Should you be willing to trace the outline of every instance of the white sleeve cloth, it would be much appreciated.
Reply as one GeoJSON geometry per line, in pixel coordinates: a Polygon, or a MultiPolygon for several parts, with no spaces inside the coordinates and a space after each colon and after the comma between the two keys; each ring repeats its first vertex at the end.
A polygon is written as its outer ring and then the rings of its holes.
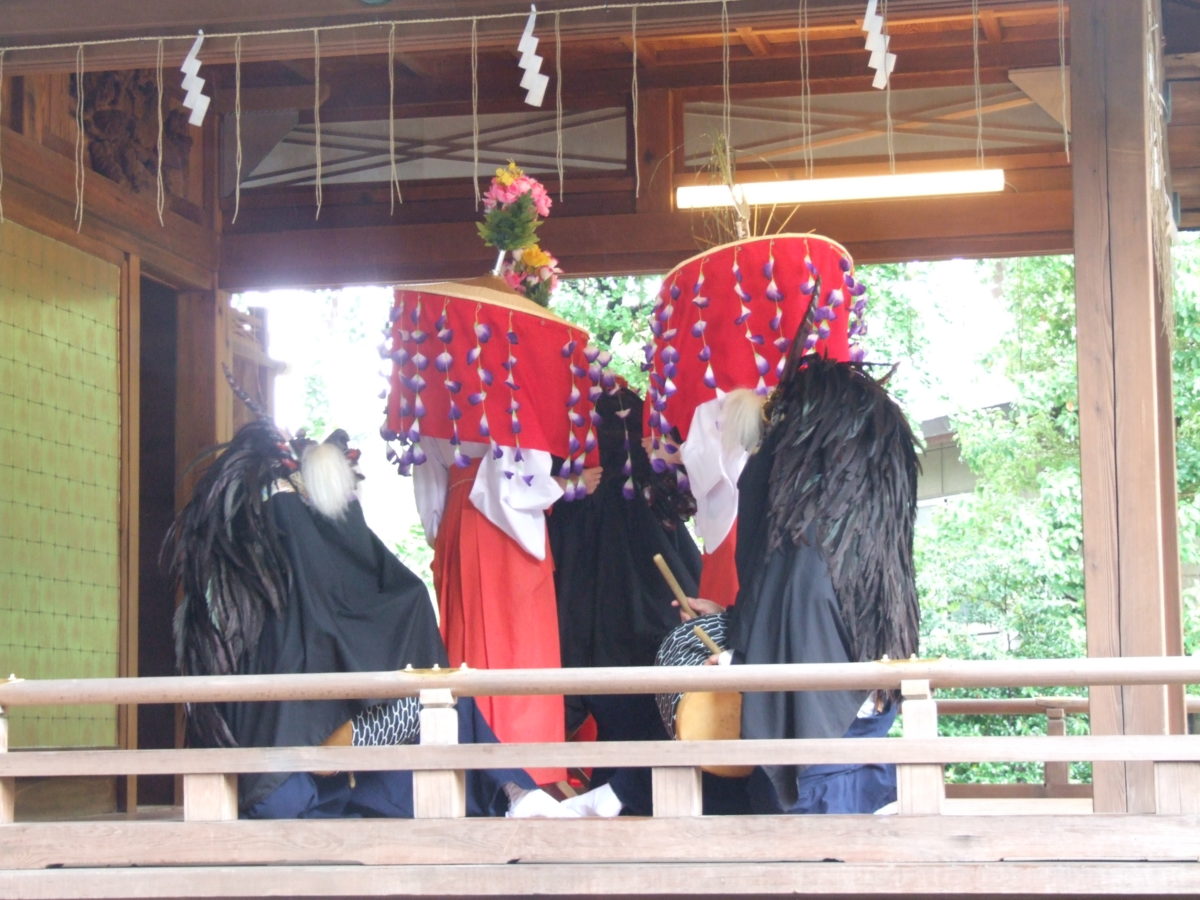
{"type": "Polygon", "coordinates": [[[419,443],[427,458],[423,464],[413,466],[413,480],[414,498],[428,545],[434,546],[439,525],[445,508],[449,481],[449,468],[453,461],[453,449],[447,439],[423,437],[419,443]]]}
{"type": "Polygon", "coordinates": [[[722,417],[723,395],[700,405],[694,413],[687,439],[681,447],[681,455],[697,505],[695,528],[707,552],[712,552],[726,539],[736,520],[738,501],[737,481],[749,455],[742,447],[726,447],[722,437],[722,417]]]}
{"type": "Polygon", "coordinates": [[[523,458],[519,464],[514,458],[515,448],[504,447],[502,456],[497,460],[486,446],[483,458],[470,493],[470,501],[486,518],[512,538],[527,552],[539,560],[544,560],[546,552],[546,532],[545,511],[563,495],[563,490],[552,475],[553,459],[547,451],[521,450],[523,458]]]}
{"type": "MultiPolygon", "coordinates": [[[[489,445],[475,442],[462,442],[458,448],[468,458],[482,458],[469,495],[470,501],[483,515],[537,559],[544,560],[546,551],[545,512],[564,492],[552,475],[552,458],[548,452],[522,449],[522,461],[515,461],[515,448],[501,448],[504,454],[498,459],[494,458],[489,445]]],[[[423,437],[420,444],[427,457],[426,462],[413,468],[415,500],[428,543],[433,546],[446,504],[450,468],[454,463],[454,447],[447,439],[423,437]]]]}

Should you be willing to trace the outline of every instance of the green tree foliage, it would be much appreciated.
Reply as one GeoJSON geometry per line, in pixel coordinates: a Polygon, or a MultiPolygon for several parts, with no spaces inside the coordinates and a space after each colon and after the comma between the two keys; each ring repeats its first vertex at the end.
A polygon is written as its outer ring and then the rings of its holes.
{"type": "MultiPolygon", "coordinates": [[[[1082,652],[1084,638],[1079,533],[1078,453],[1065,436],[1069,429],[1055,429],[1055,406],[1069,415],[1064,397],[1074,395],[1073,309],[1070,261],[1057,258],[978,262],[968,269],[959,262],[957,275],[989,286],[993,302],[1008,305],[1011,330],[1000,338],[991,354],[972,365],[1002,371],[1019,390],[1012,402],[1000,408],[953,410],[947,405],[964,460],[976,478],[975,491],[923,509],[918,519],[915,552],[922,611],[921,655],[929,657],[980,658],[1071,656],[1082,652]],[[1040,313],[1047,306],[1055,313],[1048,323],[1040,313]],[[1066,356],[1068,367],[1049,361],[1066,356]]],[[[943,263],[860,266],[859,277],[869,288],[867,360],[900,363],[888,388],[903,406],[916,396],[935,397],[948,404],[944,380],[970,373],[945,373],[941,360],[947,349],[934,338],[961,301],[943,263]]],[[[1044,717],[958,716],[941,718],[941,732],[954,735],[1025,734],[1044,731],[1044,717]]],[[[1040,763],[1008,765],[958,765],[947,768],[950,781],[1040,781],[1040,763]]],[[[1035,696],[1044,690],[940,691],[939,696],[1002,697],[1035,696]]],[[[1071,726],[1086,727],[1078,718],[1071,726]]]]}
{"type": "Polygon", "coordinates": [[[431,599],[437,598],[433,582],[432,562],[434,551],[427,541],[422,524],[419,520],[412,523],[404,541],[393,544],[393,551],[409,569],[420,577],[424,583],[431,599]]]}
{"type": "Polygon", "coordinates": [[[1200,580],[1197,576],[1200,565],[1200,233],[1191,232],[1181,236],[1174,255],[1173,352],[1173,388],[1176,416],[1176,443],[1180,553],[1185,575],[1184,606],[1185,652],[1194,653],[1200,650],[1200,580]]]}
{"type": "MultiPolygon", "coordinates": [[[[1008,311],[1012,324],[980,365],[1003,372],[1016,389],[1010,402],[1001,407],[954,410],[951,419],[963,460],[975,477],[975,490],[922,511],[917,530],[916,558],[923,617],[922,654],[960,658],[1066,657],[1086,654],[1079,457],[1073,259],[1049,257],[976,262],[976,277],[1008,311]]],[[[1200,239],[1184,237],[1176,250],[1174,305],[1174,385],[1176,414],[1181,557],[1185,567],[1200,564],[1200,239]]],[[[923,279],[918,266],[864,267],[863,281],[872,285],[871,323],[889,331],[884,341],[871,345],[870,359],[893,353],[920,370],[923,354],[939,352],[921,333],[928,312],[920,305],[929,298],[912,292],[923,279]]],[[[1045,727],[1042,717],[944,717],[942,733],[963,735],[1040,733],[1045,727]]],[[[957,781],[1041,780],[1040,764],[952,766],[947,775],[957,781]]],[[[1186,649],[1197,648],[1197,587],[1185,591],[1186,649]]],[[[1046,694],[1045,690],[1000,689],[988,691],[939,692],[943,695],[1010,697],[1046,694]]],[[[1085,717],[1068,718],[1070,731],[1086,730],[1085,717]]],[[[1072,777],[1087,778],[1087,766],[1077,765],[1072,777]]],[[[918,371],[916,383],[929,380],[918,371]]]]}
{"type": "MultiPolygon", "coordinates": [[[[863,340],[867,364],[896,368],[888,383],[889,391],[903,407],[915,393],[936,391],[936,378],[931,368],[921,364],[930,351],[930,341],[925,329],[926,316],[941,316],[936,297],[937,266],[931,263],[865,265],[857,267],[855,275],[867,289],[867,337],[863,340]]],[[[875,376],[879,377],[888,369],[884,369],[875,376]]]]}

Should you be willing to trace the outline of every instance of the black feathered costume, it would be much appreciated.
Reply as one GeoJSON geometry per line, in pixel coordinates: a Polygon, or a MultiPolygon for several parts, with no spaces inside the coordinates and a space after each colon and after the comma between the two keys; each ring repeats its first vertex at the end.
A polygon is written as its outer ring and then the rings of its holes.
{"type": "MultiPolygon", "coordinates": [[[[767,421],[761,446],[748,462],[739,482],[738,567],[741,589],[730,615],[730,643],[738,663],[831,663],[907,657],[916,651],[919,619],[912,560],[917,466],[914,436],[900,409],[860,364],[835,362],[813,355],[792,361],[765,410],[767,421]]],[[[895,711],[886,707],[874,716],[859,717],[867,691],[745,693],[741,735],[744,739],[873,736],[886,732],[895,711]]],[[[867,812],[895,798],[891,767],[769,766],[751,778],[753,810],[867,812]]]]}
{"type": "MultiPolygon", "coordinates": [[[[291,449],[271,423],[262,420],[245,425],[198,481],[193,498],[181,512],[168,535],[167,548],[172,572],[182,587],[183,599],[176,616],[176,647],[180,674],[287,674],[428,668],[448,662],[425,586],[369,530],[357,500],[351,500],[338,519],[322,514],[305,498],[291,449]]],[[[347,721],[356,720],[355,743],[370,743],[357,732],[365,711],[380,706],[370,701],[324,700],[194,705],[188,709],[188,742],[202,746],[303,746],[320,744],[347,721]]],[[[238,787],[243,814],[271,817],[347,815],[411,815],[410,773],[360,774],[357,784],[346,776],[316,777],[303,773],[242,774],[238,787]]],[[[522,771],[472,773],[468,780],[468,808],[474,814],[503,813],[508,801],[499,787],[509,782],[528,788],[533,784],[522,771]]],[[[462,741],[495,741],[468,698],[458,700],[462,741]]]]}

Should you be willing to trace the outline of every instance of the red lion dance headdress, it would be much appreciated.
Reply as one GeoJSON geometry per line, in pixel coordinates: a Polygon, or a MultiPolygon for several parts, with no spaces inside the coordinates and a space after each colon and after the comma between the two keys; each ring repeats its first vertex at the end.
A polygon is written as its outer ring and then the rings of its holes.
{"type": "MultiPolygon", "coordinates": [[[[597,395],[615,385],[614,376],[605,371],[611,355],[589,345],[588,333],[509,288],[501,278],[487,276],[463,281],[397,286],[391,317],[391,357],[393,361],[385,437],[398,438],[405,447],[397,461],[403,469],[426,460],[420,445],[422,436],[444,438],[457,447],[463,441],[490,443],[494,457],[500,458],[502,447],[514,448],[515,469],[507,475],[532,478],[521,471],[522,450],[544,450],[566,460],[559,474],[571,480],[566,496],[573,497],[583,486],[575,484],[596,444],[592,406],[597,395]]],[[[456,464],[467,466],[466,458],[456,454],[456,464]]]]}
{"type": "Polygon", "coordinates": [[[821,235],[785,234],[741,240],[712,248],[677,265],[665,278],[652,314],[653,343],[646,346],[646,367],[650,373],[648,425],[658,439],[676,427],[685,440],[696,408],[721,393],[740,388],[754,388],[765,395],[778,381],[793,340],[803,340],[804,351],[838,361],[860,361],[863,353],[852,341],[865,333],[865,289],[853,276],[853,259],[843,246],[821,235]]]}

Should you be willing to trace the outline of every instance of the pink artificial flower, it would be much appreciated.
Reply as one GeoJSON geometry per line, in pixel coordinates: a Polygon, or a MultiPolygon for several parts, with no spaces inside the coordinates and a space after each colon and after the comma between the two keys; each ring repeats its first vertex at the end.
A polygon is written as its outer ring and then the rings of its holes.
{"type": "Polygon", "coordinates": [[[531,198],[538,214],[544,217],[549,215],[550,209],[552,204],[551,199],[548,193],[540,182],[535,180],[531,182],[530,188],[531,198]]]}
{"type": "Polygon", "coordinates": [[[497,206],[507,206],[517,201],[521,195],[529,193],[535,209],[538,215],[544,217],[549,214],[552,203],[551,198],[542,184],[526,175],[522,174],[506,184],[498,179],[493,179],[483,198],[485,211],[490,212],[497,206]]]}
{"type": "Polygon", "coordinates": [[[506,264],[502,270],[502,275],[506,283],[514,290],[520,290],[522,283],[522,276],[515,271],[511,264],[506,264]]]}

